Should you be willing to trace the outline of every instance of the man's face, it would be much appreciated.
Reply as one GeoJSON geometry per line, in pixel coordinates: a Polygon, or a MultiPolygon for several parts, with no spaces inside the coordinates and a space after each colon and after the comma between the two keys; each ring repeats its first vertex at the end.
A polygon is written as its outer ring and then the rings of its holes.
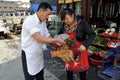
{"type": "Polygon", "coordinates": [[[43,21],[47,20],[52,11],[49,9],[48,8],[45,12],[43,9],[40,9],[38,12],[39,17],[41,21],[43,21]]]}

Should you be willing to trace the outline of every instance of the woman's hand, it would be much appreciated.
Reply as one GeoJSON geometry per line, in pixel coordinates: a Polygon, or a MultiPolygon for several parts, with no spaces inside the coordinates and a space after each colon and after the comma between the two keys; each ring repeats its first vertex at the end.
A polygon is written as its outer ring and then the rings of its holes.
{"type": "Polygon", "coordinates": [[[81,44],[79,48],[77,50],[81,52],[82,51],[86,50],[86,47],[85,46],[81,44]]]}

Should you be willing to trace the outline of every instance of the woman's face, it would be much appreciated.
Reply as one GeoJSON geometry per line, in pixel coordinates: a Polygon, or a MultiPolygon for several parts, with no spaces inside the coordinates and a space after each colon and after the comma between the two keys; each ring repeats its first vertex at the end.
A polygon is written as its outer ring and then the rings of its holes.
{"type": "Polygon", "coordinates": [[[74,15],[70,15],[66,14],[64,21],[65,24],[68,25],[72,25],[70,24],[74,23],[75,19],[74,21],[74,15]]]}

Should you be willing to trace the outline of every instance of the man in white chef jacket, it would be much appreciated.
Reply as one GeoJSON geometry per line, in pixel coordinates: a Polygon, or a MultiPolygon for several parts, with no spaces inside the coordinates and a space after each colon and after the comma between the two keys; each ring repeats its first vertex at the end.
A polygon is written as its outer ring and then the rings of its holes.
{"type": "Polygon", "coordinates": [[[46,26],[46,22],[45,22],[48,18],[48,17],[51,13],[52,9],[50,5],[48,3],[44,2],[40,4],[37,11],[34,15],[31,15],[24,20],[22,27],[21,39],[22,51],[22,59],[23,71],[25,76],[25,80],[44,80],[44,67],[43,50],[43,44],[48,43],[53,43],[58,42],[63,45],[64,44],[65,44],[64,40],[60,39],[53,38],[49,37],[50,35],[46,26]]]}

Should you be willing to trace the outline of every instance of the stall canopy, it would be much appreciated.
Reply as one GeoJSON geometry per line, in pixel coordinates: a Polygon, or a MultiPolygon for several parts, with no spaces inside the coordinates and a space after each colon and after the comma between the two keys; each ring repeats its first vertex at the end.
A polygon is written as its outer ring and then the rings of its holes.
{"type": "MultiPolygon", "coordinates": [[[[28,9],[28,11],[32,12],[33,11],[37,11],[37,10],[39,6],[39,4],[31,4],[31,5],[28,9]]],[[[56,12],[56,5],[51,5],[54,12],[55,10],[56,12]]]]}

